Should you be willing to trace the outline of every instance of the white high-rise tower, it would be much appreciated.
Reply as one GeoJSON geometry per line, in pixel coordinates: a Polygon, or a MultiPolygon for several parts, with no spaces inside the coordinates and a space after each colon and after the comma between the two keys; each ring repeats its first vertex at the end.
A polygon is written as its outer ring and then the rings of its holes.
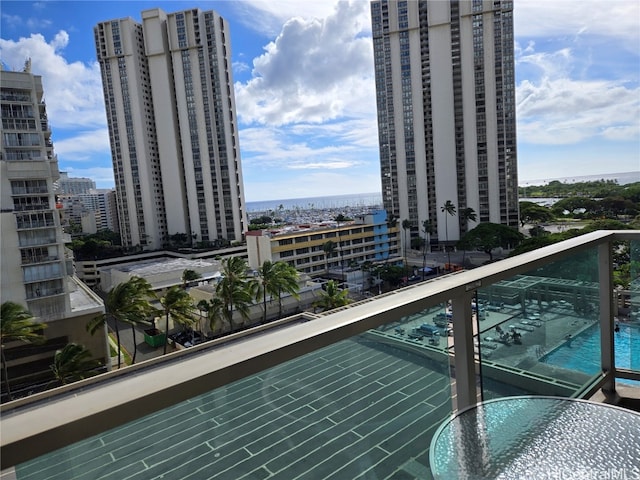
{"type": "Polygon", "coordinates": [[[431,244],[452,244],[478,223],[465,220],[463,213],[472,208],[479,222],[489,222],[518,227],[517,169],[513,22],[513,2],[509,0],[484,1],[480,0],[418,0],[373,0],[371,6],[375,65],[382,190],[385,209],[399,221],[410,220],[412,237],[424,237],[424,221],[429,220],[434,228],[431,244]],[[457,212],[453,216],[442,209],[449,200],[457,212]]]}
{"type": "Polygon", "coordinates": [[[173,235],[184,234],[192,242],[240,241],[247,226],[231,64],[230,34],[227,22],[213,11],[189,10],[167,14],[158,8],[142,11],[142,24],[128,18],[102,22],[94,28],[97,57],[101,67],[116,186],[122,245],[154,249],[167,244],[173,235]]]}

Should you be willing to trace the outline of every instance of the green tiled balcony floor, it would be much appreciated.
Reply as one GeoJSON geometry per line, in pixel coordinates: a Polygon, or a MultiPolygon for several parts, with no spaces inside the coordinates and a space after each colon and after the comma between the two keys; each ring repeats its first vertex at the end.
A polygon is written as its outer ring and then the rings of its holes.
{"type": "Polygon", "coordinates": [[[18,479],[182,479],[223,478],[241,479],[350,478],[401,478],[428,475],[428,450],[431,438],[441,421],[451,413],[450,384],[445,356],[441,364],[415,353],[392,346],[373,343],[362,336],[352,340],[346,340],[152,415],[17,467],[18,479]]]}

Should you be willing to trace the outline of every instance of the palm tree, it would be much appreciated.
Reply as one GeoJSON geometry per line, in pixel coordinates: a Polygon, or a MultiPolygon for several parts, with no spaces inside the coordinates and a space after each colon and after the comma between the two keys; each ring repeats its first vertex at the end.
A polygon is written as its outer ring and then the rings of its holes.
{"type": "Polygon", "coordinates": [[[194,281],[201,278],[201,277],[200,273],[190,269],[185,269],[182,274],[182,278],[183,288],[186,288],[189,282],[194,281]]]}
{"type": "Polygon", "coordinates": [[[340,290],[337,283],[331,279],[326,285],[326,290],[321,291],[321,298],[313,304],[314,308],[322,308],[322,311],[326,311],[346,305],[350,303],[350,299],[348,297],[348,290],[340,290]]]}
{"type": "Polygon", "coordinates": [[[323,244],[322,248],[325,254],[325,269],[328,273],[329,269],[328,264],[328,259],[334,252],[336,248],[336,243],[330,240],[323,244]]]}
{"type": "Polygon", "coordinates": [[[209,327],[212,332],[214,332],[218,321],[224,320],[226,318],[225,314],[225,310],[223,301],[218,297],[213,297],[208,303],[207,312],[207,316],[209,323],[209,327]]]}
{"type": "MultiPolygon", "coordinates": [[[[208,315],[210,307],[210,303],[206,300],[201,300],[197,302],[196,307],[199,311],[201,319],[206,315],[208,318],[208,315]]],[[[202,331],[202,323],[200,323],[199,327],[202,331]]]]}
{"type": "Polygon", "coordinates": [[[266,323],[267,317],[267,294],[270,294],[273,298],[273,289],[277,284],[278,281],[275,269],[275,264],[268,260],[267,260],[257,269],[257,277],[256,300],[262,299],[263,307],[263,323],[266,323]]]}
{"type": "Polygon", "coordinates": [[[428,218],[422,222],[423,230],[424,234],[425,234],[423,246],[423,262],[422,277],[423,281],[425,276],[426,260],[426,256],[428,245],[429,245],[430,237],[433,233],[434,227],[432,223],[428,218]]]}
{"type": "Polygon", "coordinates": [[[34,322],[34,317],[27,309],[18,303],[8,301],[3,303],[0,308],[0,348],[6,389],[9,400],[12,400],[12,396],[8,374],[8,369],[5,354],[5,343],[12,341],[21,341],[27,343],[42,343],[46,340],[44,336],[37,331],[45,329],[47,324],[34,322]]]}
{"type": "Polygon", "coordinates": [[[85,378],[91,374],[91,370],[97,366],[97,362],[93,360],[91,352],[82,345],[74,343],[68,343],[63,349],[55,351],[54,362],[50,367],[55,377],[62,385],[85,378]]]}
{"type": "MultiPolygon", "coordinates": [[[[187,292],[178,285],[174,285],[168,289],[164,296],[159,300],[162,306],[162,310],[165,316],[165,333],[168,341],[169,330],[169,316],[176,322],[182,325],[189,324],[192,320],[191,316],[192,310],[192,305],[191,298],[187,292]]],[[[167,353],[167,341],[165,341],[163,354],[167,353]]]]}
{"type": "Polygon", "coordinates": [[[216,286],[216,294],[222,301],[224,308],[224,315],[229,324],[230,332],[233,332],[233,317],[234,309],[239,312],[244,319],[249,318],[249,306],[251,305],[253,297],[253,284],[248,281],[247,276],[247,265],[246,260],[240,257],[229,257],[222,260],[222,278],[216,286]]]}
{"type": "Polygon", "coordinates": [[[135,325],[154,317],[157,311],[149,301],[156,297],[151,286],[146,280],[140,277],[134,276],[127,281],[117,285],[109,291],[105,300],[105,313],[89,321],[86,328],[92,334],[111,320],[114,324],[117,342],[118,368],[121,368],[121,346],[119,326],[119,321],[129,324],[132,329],[134,348],[132,363],[135,363],[137,352],[137,346],[135,325]]]}
{"type": "Polygon", "coordinates": [[[278,279],[276,287],[277,287],[277,292],[279,308],[279,318],[282,318],[282,293],[288,293],[298,301],[300,297],[298,293],[299,289],[298,278],[299,277],[298,272],[293,266],[286,262],[279,261],[275,263],[276,275],[278,279]]]}
{"type": "Polygon", "coordinates": [[[297,281],[298,273],[296,269],[288,263],[280,261],[273,263],[270,261],[265,261],[257,271],[257,286],[255,293],[255,299],[263,302],[263,323],[267,322],[267,294],[272,298],[277,295],[279,307],[279,317],[282,317],[282,305],[281,298],[282,292],[290,293],[295,298],[299,298],[298,292],[299,288],[297,281]]]}
{"type": "Polygon", "coordinates": [[[446,241],[447,245],[445,247],[447,251],[448,257],[448,262],[450,265],[450,252],[448,246],[449,239],[448,238],[448,215],[454,216],[456,213],[456,209],[455,205],[450,201],[452,200],[447,200],[443,206],[441,207],[441,211],[446,214],[445,217],[445,229],[446,241]]]}
{"type": "Polygon", "coordinates": [[[476,222],[477,220],[477,216],[473,208],[467,207],[468,208],[464,208],[460,209],[459,213],[459,217],[462,222],[466,222],[471,221],[476,222]]]}

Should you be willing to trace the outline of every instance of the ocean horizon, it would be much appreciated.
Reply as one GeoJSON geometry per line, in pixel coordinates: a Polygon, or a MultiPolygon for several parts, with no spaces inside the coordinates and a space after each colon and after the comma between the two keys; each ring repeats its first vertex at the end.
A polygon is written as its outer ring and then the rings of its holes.
{"type": "MultiPolygon", "coordinates": [[[[372,192],[370,193],[363,193],[287,199],[279,199],[259,201],[246,201],[247,212],[254,212],[277,211],[281,205],[285,210],[306,209],[332,209],[350,207],[371,207],[382,206],[382,192],[372,192]]],[[[523,187],[538,185],[543,185],[553,181],[559,181],[565,183],[572,183],[605,180],[615,180],[618,184],[623,185],[640,181],[640,172],[624,172],[607,174],[552,178],[541,180],[520,181],[518,186],[523,187]]]]}
{"type": "Polygon", "coordinates": [[[536,185],[542,185],[547,184],[553,181],[558,181],[564,183],[574,183],[604,180],[615,180],[618,184],[623,185],[640,181],[640,171],[633,172],[611,173],[594,175],[571,176],[534,180],[519,180],[519,187],[524,187],[536,185]]]}
{"type": "Polygon", "coordinates": [[[248,212],[258,212],[274,210],[277,211],[281,205],[285,210],[304,209],[331,209],[349,207],[367,207],[382,206],[382,196],[381,192],[373,192],[371,193],[365,193],[338,195],[315,197],[300,198],[246,202],[248,212]]]}

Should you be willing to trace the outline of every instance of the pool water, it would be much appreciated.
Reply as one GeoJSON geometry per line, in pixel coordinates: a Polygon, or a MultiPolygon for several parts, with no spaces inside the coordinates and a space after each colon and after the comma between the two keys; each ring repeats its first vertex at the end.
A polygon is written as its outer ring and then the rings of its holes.
{"type": "MultiPolygon", "coordinates": [[[[601,367],[600,350],[600,330],[598,325],[594,325],[577,336],[572,341],[567,343],[545,356],[541,361],[553,365],[590,374],[595,374],[599,372],[601,367]]],[[[620,331],[614,334],[615,364],[617,368],[632,369],[636,370],[640,369],[640,326],[634,326],[626,324],[620,324],[620,331]]]]}

